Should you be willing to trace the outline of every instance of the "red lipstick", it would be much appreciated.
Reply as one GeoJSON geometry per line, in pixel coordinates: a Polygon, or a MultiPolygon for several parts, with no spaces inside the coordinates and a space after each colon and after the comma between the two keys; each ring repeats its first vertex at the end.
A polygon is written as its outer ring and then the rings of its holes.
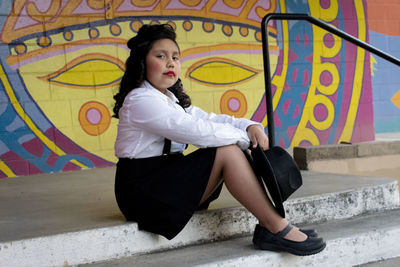
{"type": "Polygon", "coordinates": [[[169,72],[165,72],[164,75],[171,76],[175,76],[175,73],[172,71],[167,71],[169,72]]]}

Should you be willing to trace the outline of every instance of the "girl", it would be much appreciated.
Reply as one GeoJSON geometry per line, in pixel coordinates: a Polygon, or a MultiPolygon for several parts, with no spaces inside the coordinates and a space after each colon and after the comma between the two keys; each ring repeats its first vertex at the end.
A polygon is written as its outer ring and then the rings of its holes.
{"type": "Polygon", "coordinates": [[[254,173],[242,150],[247,150],[251,141],[254,146],[260,145],[264,149],[268,149],[268,139],[261,124],[245,119],[239,119],[225,115],[208,114],[199,108],[191,105],[191,100],[184,92],[179,80],[180,70],[180,52],[173,27],[166,25],[143,25],[137,35],[127,42],[131,52],[126,62],[126,71],[122,79],[119,93],[115,95],[114,117],[119,118],[117,139],[115,145],[115,153],[119,159],[116,172],[115,191],[117,202],[126,219],[137,222],[139,229],[159,234],[170,240],[181,231],[196,210],[208,207],[209,203],[217,198],[224,182],[230,193],[256,217],[259,221],[254,234],[253,242],[256,248],[278,251],[287,251],[297,255],[309,255],[321,251],[325,246],[325,242],[312,231],[301,230],[292,226],[278,214],[260,186],[254,173]],[[188,143],[201,148],[187,155],[182,155],[188,143]]]}

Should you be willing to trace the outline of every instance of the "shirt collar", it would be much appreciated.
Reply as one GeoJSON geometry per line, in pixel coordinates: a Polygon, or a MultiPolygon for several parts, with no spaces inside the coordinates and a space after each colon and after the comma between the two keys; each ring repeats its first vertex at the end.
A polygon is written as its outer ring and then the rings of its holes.
{"type": "Polygon", "coordinates": [[[167,89],[165,94],[164,94],[154,87],[146,80],[145,80],[141,86],[142,87],[149,89],[151,89],[155,91],[155,93],[159,94],[162,97],[166,99],[168,98],[174,102],[175,103],[179,103],[179,101],[173,93],[167,89]]]}

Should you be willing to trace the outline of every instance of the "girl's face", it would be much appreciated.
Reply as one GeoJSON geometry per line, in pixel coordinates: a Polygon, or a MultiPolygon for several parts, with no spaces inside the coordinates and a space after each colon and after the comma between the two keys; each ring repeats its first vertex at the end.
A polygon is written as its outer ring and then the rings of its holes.
{"type": "Polygon", "coordinates": [[[161,39],[154,42],[152,48],[148,53],[146,57],[146,77],[149,82],[157,89],[164,93],[166,89],[170,87],[175,84],[179,77],[181,69],[180,60],[180,55],[179,50],[175,42],[169,39],[161,39]]]}

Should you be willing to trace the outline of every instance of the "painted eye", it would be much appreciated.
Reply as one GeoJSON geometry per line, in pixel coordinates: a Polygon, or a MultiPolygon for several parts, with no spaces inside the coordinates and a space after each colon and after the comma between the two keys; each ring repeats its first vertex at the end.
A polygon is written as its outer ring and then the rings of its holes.
{"type": "Polygon", "coordinates": [[[185,75],[189,78],[200,83],[217,86],[226,86],[243,82],[253,78],[261,71],[242,64],[238,62],[229,59],[213,57],[214,58],[208,58],[197,62],[190,67],[185,75]]]}
{"type": "Polygon", "coordinates": [[[111,56],[99,53],[92,53],[83,55],[69,62],[63,67],[55,72],[38,78],[60,86],[83,89],[99,89],[112,86],[119,83],[124,73],[124,63],[120,60],[111,56]]]}

